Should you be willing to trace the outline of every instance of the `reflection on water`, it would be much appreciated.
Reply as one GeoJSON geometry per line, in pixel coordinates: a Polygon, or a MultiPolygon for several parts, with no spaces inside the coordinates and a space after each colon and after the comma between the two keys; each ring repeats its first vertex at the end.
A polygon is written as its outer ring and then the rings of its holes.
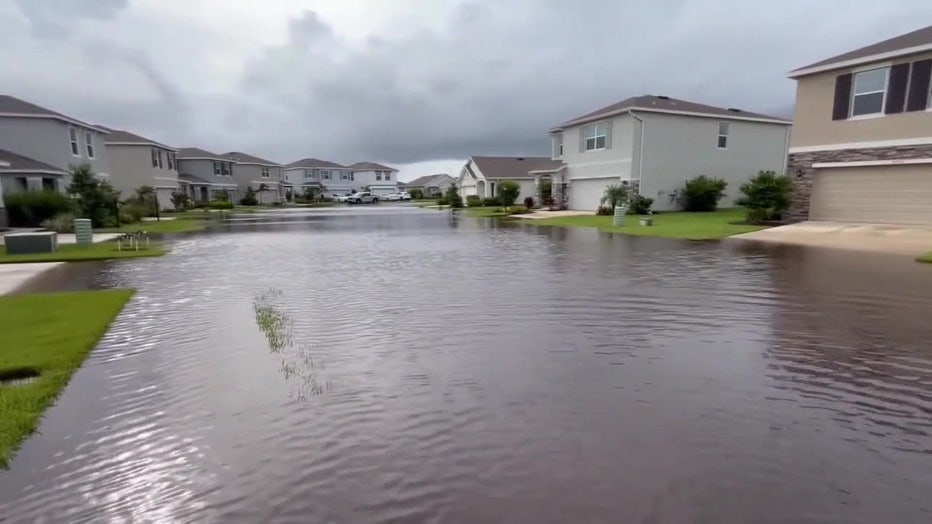
{"type": "Polygon", "coordinates": [[[294,344],[293,323],[291,319],[275,301],[281,299],[282,292],[272,289],[255,298],[253,304],[257,325],[268,340],[269,350],[281,357],[281,371],[287,381],[298,379],[299,384],[292,393],[299,399],[305,399],[309,395],[319,395],[332,390],[333,384],[332,380],[321,381],[319,377],[320,371],[324,369],[323,357],[313,353],[309,344],[305,343],[294,344]]]}
{"type": "Polygon", "coordinates": [[[63,522],[155,521],[234,522],[932,522],[932,353],[926,341],[932,340],[932,270],[907,260],[800,248],[761,247],[735,243],[692,243],[472,219],[447,212],[377,207],[277,212],[216,226],[217,231],[181,238],[166,257],[100,265],[89,278],[92,286],[134,286],[139,291],[0,480],[0,520],[63,522]]]}

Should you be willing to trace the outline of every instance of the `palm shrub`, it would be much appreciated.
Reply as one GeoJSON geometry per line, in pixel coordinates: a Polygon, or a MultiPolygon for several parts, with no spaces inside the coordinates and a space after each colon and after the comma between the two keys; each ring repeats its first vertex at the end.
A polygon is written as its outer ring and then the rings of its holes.
{"type": "Polygon", "coordinates": [[[728,183],[719,178],[701,175],[687,181],[684,188],[685,206],[685,211],[704,212],[713,211],[717,208],[718,202],[724,195],[728,183]]]}
{"type": "Polygon", "coordinates": [[[7,211],[9,225],[13,227],[39,227],[44,222],[62,213],[69,213],[73,208],[73,202],[66,196],[57,191],[45,190],[41,191],[27,191],[7,193],[3,195],[4,205],[7,211]]]}
{"type": "Polygon", "coordinates": [[[629,200],[629,207],[627,213],[635,215],[647,215],[651,213],[651,207],[654,200],[635,193],[629,200]]]}
{"type": "Polygon", "coordinates": [[[613,210],[616,206],[624,204],[628,197],[628,187],[620,184],[612,184],[605,189],[600,202],[600,209],[606,207],[613,210]]]}
{"type": "Polygon", "coordinates": [[[499,183],[497,189],[498,197],[500,201],[500,205],[505,208],[512,206],[517,200],[520,194],[520,184],[517,182],[509,180],[504,180],[499,183]]]}
{"type": "Polygon", "coordinates": [[[755,224],[773,220],[779,220],[784,212],[789,208],[791,201],[792,184],[790,178],[784,175],[778,175],[773,171],[761,171],[738,188],[743,196],[737,199],[736,204],[747,209],[747,221],[755,224]]]}

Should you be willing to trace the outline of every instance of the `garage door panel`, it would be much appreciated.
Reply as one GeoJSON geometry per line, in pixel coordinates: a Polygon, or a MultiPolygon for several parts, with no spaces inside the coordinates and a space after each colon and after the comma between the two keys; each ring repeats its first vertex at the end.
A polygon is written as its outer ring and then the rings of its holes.
{"type": "Polygon", "coordinates": [[[928,164],[817,169],[813,182],[810,211],[810,219],[828,221],[882,223],[932,226],[932,165],[928,164]]]}
{"type": "Polygon", "coordinates": [[[617,183],[617,179],[579,179],[570,181],[569,192],[568,207],[573,210],[588,211],[594,211],[598,209],[606,188],[613,183],[617,183]]]}

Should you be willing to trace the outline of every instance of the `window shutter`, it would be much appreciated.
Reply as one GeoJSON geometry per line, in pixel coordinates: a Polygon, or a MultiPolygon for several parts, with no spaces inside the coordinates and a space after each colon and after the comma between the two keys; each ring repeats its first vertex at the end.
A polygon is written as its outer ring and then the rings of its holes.
{"type": "Polygon", "coordinates": [[[845,120],[848,116],[853,74],[845,74],[836,77],[834,100],[834,104],[832,116],[832,120],[845,120]]]}
{"type": "Polygon", "coordinates": [[[890,70],[890,74],[885,113],[890,114],[899,113],[904,111],[904,105],[906,98],[906,91],[909,78],[910,63],[894,65],[890,70]]]}
{"type": "Polygon", "coordinates": [[[585,152],[585,132],[586,126],[580,126],[579,129],[579,152],[581,153],[585,152]]]}
{"type": "Polygon", "coordinates": [[[930,73],[932,73],[932,58],[927,60],[917,61],[912,64],[912,77],[906,104],[906,111],[921,111],[926,109],[928,103],[928,99],[930,88],[930,73]]]}
{"type": "Polygon", "coordinates": [[[605,121],[606,133],[605,145],[605,149],[612,149],[612,136],[613,120],[609,119],[605,121]]]}

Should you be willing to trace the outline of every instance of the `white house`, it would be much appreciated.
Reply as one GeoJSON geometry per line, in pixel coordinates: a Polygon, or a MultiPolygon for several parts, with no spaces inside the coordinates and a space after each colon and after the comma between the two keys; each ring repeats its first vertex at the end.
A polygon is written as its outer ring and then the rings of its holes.
{"type": "Polygon", "coordinates": [[[472,156],[467,161],[460,173],[458,180],[461,195],[464,199],[469,196],[474,195],[484,198],[492,198],[498,196],[497,188],[499,183],[506,180],[517,182],[521,187],[520,194],[517,201],[521,202],[528,197],[538,198],[540,178],[545,173],[553,173],[562,166],[560,162],[547,157],[514,157],[472,156]]]}
{"type": "Polygon", "coordinates": [[[607,187],[612,184],[628,185],[640,195],[654,199],[653,210],[676,210],[682,207],[682,188],[688,179],[701,175],[723,178],[728,184],[725,197],[720,202],[721,207],[731,206],[739,195],[739,186],[762,169],[785,173],[791,122],[780,118],[732,108],[721,108],[662,96],[646,95],[628,99],[573,119],[552,129],[552,158],[562,165],[553,173],[553,197],[561,207],[577,210],[596,210],[607,187]]]}
{"type": "Polygon", "coordinates": [[[359,190],[369,191],[374,194],[381,195],[389,194],[398,192],[398,187],[397,170],[393,168],[376,163],[370,162],[358,162],[349,166],[352,172],[353,179],[359,190]]]}

